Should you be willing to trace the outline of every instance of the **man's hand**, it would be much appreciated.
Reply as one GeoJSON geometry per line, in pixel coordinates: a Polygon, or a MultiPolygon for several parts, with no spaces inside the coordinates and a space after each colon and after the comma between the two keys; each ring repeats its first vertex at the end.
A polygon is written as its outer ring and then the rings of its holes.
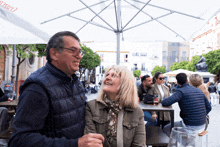
{"type": "Polygon", "coordinates": [[[151,118],[152,123],[153,122],[156,122],[157,116],[156,114],[153,114],[151,118]]]}
{"type": "Polygon", "coordinates": [[[85,135],[78,139],[78,147],[103,147],[104,137],[100,134],[88,133],[90,134],[85,135]]]}

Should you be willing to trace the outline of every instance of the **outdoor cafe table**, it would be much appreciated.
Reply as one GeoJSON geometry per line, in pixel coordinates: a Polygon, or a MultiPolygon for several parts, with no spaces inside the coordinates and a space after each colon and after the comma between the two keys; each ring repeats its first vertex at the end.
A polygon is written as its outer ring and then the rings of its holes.
{"type": "MultiPolygon", "coordinates": [[[[8,111],[9,116],[13,116],[15,114],[17,105],[18,105],[18,100],[15,100],[10,102],[8,101],[0,102],[0,107],[5,107],[9,110],[8,111]]],[[[9,124],[9,127],[7,131],[5,132],[0,132],[0,139],[9,139],[11,136],[12,132],[12,128],[9,124]]],[[[13,123],[12,121],[11,125],[13,123]]]]}
{"type": "Polygon", "coordinates": [[[15,100],[10,102],[8,101],[0,102],[0,107],[6,107],[8,110],[9,115],[11,113],[15,113],[17,105],[18,105],[18,100],[15,100]]]}
{"type": "MultiPolygon", "coordinates": [[[[169,137],[165,134],[161,128],[154,126],[146,126],[146,145],[161,146],[167,146],[169,141],[169,137]]],[[[139,103],[140,108],[144,111],[148,111],[165,112],[170,112],[171,122],[171,130],[174,126],[174,109],[171,107],[163,107],[161,103],[157,104],[158,105],[149,104],[145,104],[142,102],[139,103]]]]}

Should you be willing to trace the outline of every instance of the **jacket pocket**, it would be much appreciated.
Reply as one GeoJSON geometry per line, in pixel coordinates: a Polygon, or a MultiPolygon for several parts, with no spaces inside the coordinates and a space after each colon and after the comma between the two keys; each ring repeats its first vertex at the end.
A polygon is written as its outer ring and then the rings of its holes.
{"type": "Polygon", "coordinates": [[[103,119],[99,117],[94,117],[92,118],[95,124],[97,134],[98,133],[102,134],[107,131],[106,130],[107,125],[106,127],[107,120],[105,119],[103,119]]]}
{"type": "Polygon", "coordinates": [[[123,125],[123,135],[127,142],[128,141],[132,141],[132,139],[134,135],[137,125],[138,127],[138,122],[131,122],[127,123],[129,122],[124,122],[123,125]]]}

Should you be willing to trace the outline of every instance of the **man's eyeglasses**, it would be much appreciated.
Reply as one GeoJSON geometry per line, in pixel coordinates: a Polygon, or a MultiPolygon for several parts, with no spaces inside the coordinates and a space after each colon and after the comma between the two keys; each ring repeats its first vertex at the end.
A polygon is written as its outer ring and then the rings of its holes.
{"type": "Polygon", "coordinates": [[[85,55],[85,52],[81,50],[75,49],[66,48],[62,47],[64,49],[70,50],[73,51],[74,55],[76,56],[80,54],[82,57],[85,55]],[[78,51],[78,52],[77,53],[77,51],[78,51]]]}
{"type": "Polygon", "coordinates": [[[164,80],[164,78],[159,78],[159,80],[164,80]]]}

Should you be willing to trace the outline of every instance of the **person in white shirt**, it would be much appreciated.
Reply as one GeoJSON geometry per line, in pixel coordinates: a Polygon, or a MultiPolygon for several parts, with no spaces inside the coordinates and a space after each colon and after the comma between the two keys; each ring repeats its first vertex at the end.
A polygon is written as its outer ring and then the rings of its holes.
{"type": "MultiPolygon", "coordinates": [[[[164,77],[162,73],[161,72],[157,72],[157,74],[156,72],[153,78],[153,83],[154,83],[152,87],[148,92],[148,94],[155,95],[157,94],[158,95],[158,99],[159,103],[164,99],[170,96],[169,88],[168,87],[164,85],[164,77]]],[[[159,126],[162,125],[162,128],[170,122],[170,113],[168,112],[161,112],[160,115],[159,121],[160,120],[158,124],[159,126]]],[[[154,113],[156,113],[155,111],[154,113]]],[[[153,113],[152,114],[153,116],[153,113]]]]}

